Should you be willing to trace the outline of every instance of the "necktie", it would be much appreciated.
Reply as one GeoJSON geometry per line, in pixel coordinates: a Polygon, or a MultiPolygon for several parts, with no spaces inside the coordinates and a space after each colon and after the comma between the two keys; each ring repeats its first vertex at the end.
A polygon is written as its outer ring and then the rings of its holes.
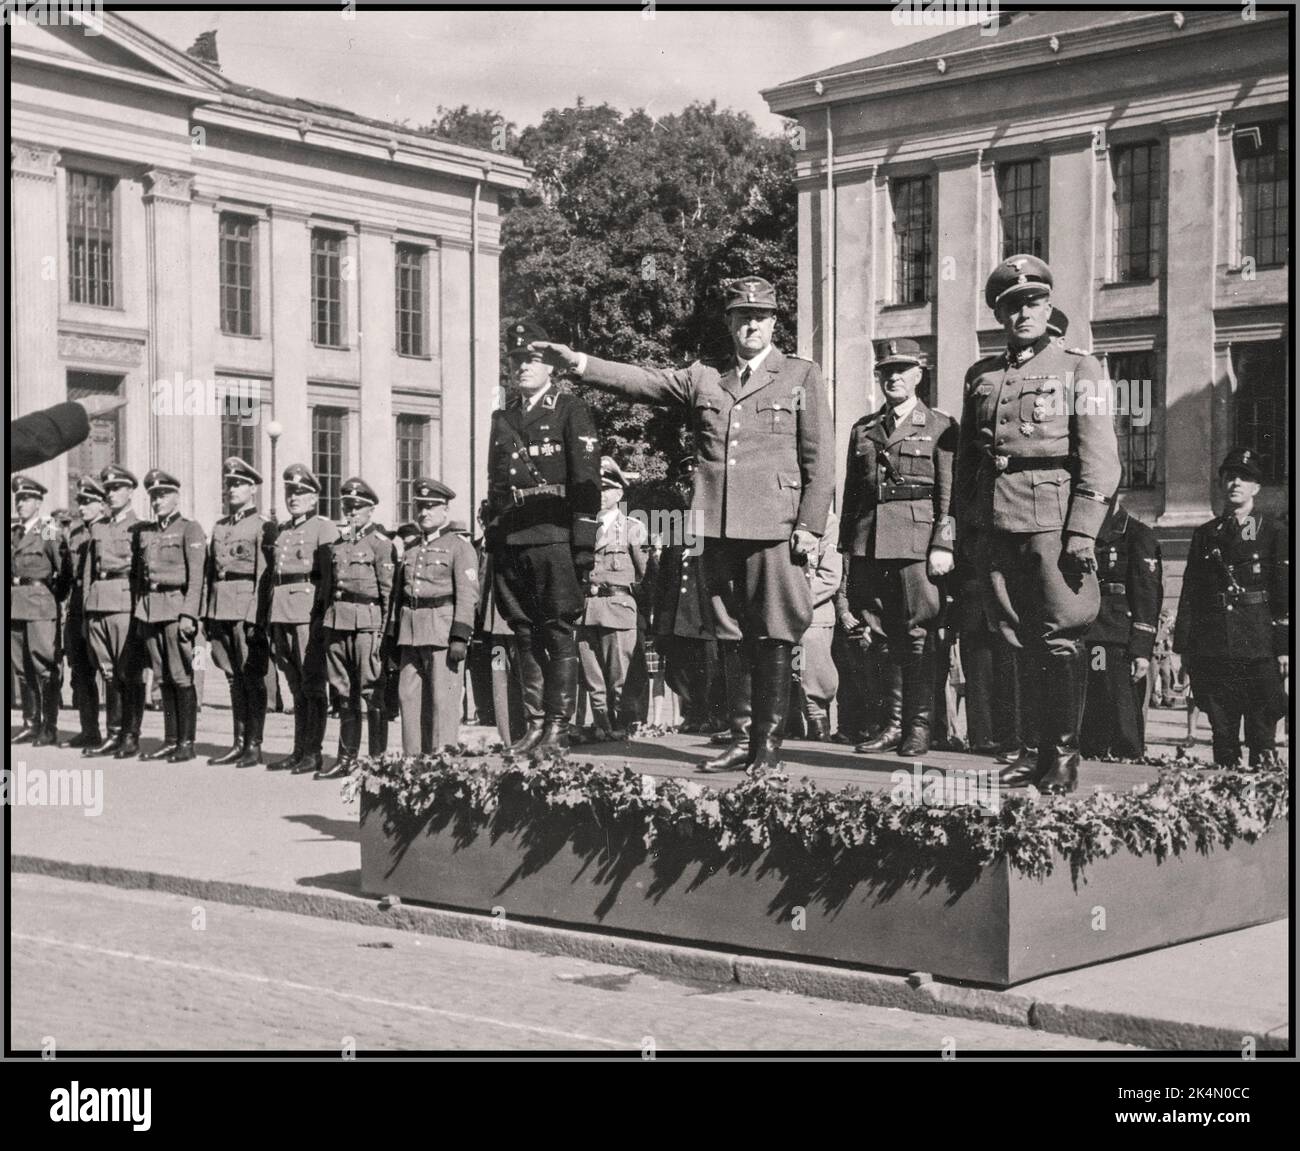
{"type": "Polygon", "coordinates": [[[752,372],[752,367],[746,364],[740,375],[740,388],[744,388],[752,372]]]}
{"type": "Polygon", "coordinates": [[[891,409],[885,416],[883,423],[887,437],[892,435],[896,425],[896,420],[894,412],[891,409]]]}

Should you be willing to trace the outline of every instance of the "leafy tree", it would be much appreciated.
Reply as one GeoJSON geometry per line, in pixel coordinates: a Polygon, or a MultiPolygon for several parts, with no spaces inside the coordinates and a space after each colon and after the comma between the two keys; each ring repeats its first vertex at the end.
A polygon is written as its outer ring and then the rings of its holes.
{"type": "Polygon", "coordinates": [[[472,109],[465,103],[456,108],[437,107],[433,121],[415,130],[451,143],[517,155],[519,138],[516,125],[505,120],[501,113],[492,110],[472,109]]]}

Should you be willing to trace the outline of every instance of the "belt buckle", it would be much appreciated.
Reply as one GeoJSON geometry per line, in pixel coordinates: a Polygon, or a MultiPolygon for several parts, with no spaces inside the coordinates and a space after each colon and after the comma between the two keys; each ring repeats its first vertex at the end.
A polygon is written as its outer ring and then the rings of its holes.
{"type": "Polygon", "coordinates": [[[511,494],[512,502],[517,506],[522,505],[523,501],[523,497],[519,488],[511,488],[511,494]]]}
{"type": "Polygon", "coordinates": [[[994,454],[992,457],[993,464],[997,472],[1001,473],[1005,472],[1010,462],[1010,456],[1006,455],[994,454]]]}

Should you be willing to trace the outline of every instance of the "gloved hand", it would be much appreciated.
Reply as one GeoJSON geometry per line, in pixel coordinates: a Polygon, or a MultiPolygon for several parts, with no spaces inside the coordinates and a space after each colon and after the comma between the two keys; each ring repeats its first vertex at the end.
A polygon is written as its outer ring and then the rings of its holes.
{"type": "Polygon", "coordinates": [[[594,566],[595,561],[594,550],[590,548],[575,547],[572,551],[574,565],[579,582],[586,583],[594,566]]]}
{"type": "Polygon", "coordinates": [[[198,625],[197,620],[189,616],[180,616],[178,622],[178,630],[183,640],[192,641],[196,637],[198,630],[198,625]]]}
{"type": "Polygon", "coordinates": [[[1064,552],[1074,566],[1079,570],[1086,572],[1095,572],[1097,567],[1093,538],[1077,534],[1068,534],[1066,538],[1064,552]]]}
{"type": "Polygon", "coordinates": [[[449,644],[447,654],[447,664],[454,671],[458,671],[467,654],[467,642],[462,639],[452,639],[449,644]]]}

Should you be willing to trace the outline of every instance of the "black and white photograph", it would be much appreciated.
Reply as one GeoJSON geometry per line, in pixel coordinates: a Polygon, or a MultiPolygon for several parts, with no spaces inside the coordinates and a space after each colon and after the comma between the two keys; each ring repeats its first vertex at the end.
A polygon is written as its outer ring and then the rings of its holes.
{"type": "Polygon", "coordinates": [[[168,1063],[185,1090],[266,1091],[282,1066],[333,1092],[331,1063],[852,1060],[893,1076],[956,1060],[1052,1116],[1054,1086],[1075,1081],[1081,1135],[1129,1126],[1239,1127],[1279,1100],[1258,1069],[1295,1056],[1290,731],[1293,427],[1290,233],[1294,8],[1248,1],[1171,9],[921,2],[846,7],[656,4],[438,8],[339,0],[302,7],[5,2],[9,456],[6,1059],[40,1074],[22,1106],[48,1127],[168,1131],[168,1063]]]}

